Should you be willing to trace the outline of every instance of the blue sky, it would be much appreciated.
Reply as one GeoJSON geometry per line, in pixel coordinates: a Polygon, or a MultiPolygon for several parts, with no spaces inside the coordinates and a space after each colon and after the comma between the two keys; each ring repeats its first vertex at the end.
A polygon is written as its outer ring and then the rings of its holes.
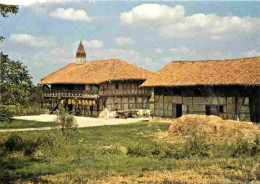
{"type": "Polygon", "coordinates": [[[21,1],[15,0],[0,0],[1,3],[21,5],[19,11],[16,15],[11,15],[6,19],[1,19],[1,34],[6,38],[1,44],[1,50],[13,60],[19,60],[27,66],[35,84],[45,76],[75,60],[75,55],[78,41],[82,40],[84,44],[88,61],[109,58],[119,58],[133,64],[144,67],[154,72],[173,60],[192,60],[219,59],[260,56],[260,18],[260,2],[242,1],[158,1],[88,1],[58,0],[54,1],[42,0],[36,2],[32,0],[21,1]]]}

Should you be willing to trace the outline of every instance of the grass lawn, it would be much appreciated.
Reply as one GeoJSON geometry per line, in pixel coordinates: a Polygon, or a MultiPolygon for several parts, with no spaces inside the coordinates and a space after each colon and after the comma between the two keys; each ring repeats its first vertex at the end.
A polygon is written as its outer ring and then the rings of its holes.
{"type": "MultiPolygon", "coordinates": [[[[202,158],[198,157],[182,159],[177,159],[161,156],[157,148],[165,145],[162,143],[154,142],[148,137],[151,133],[161,131],[167,131],[170,124],[160,123],[137,123],[133,124],[85,128],[81,128],[69,143],[56,144],[55,150],[38,152],[32,156],[26,156],[20,152],[15,152],[4,155],[0,148],[0,171],[0,183],[11,183],[15,182],[20,183],[26,182],[59,183],[123,183],[142,183],[146,182],[163,183],[207,183],[211,182],[216,183],[244,183],[260,181],[259,165],[259,155],[254,157],[222,158],[202,158]],[[132,154],[120,152],[113,150],[104,151],[104,146],[117,145],[131,150],[132,154]]],[[[52,131],[33,131],[15,133],[25,140],[34,140],[42,136],[51,137],[52,131]]],[[[0,146],[11,135],[15,134],[13,133],[0,133],[0,146]]]]}
{"type": "Polygon", "coordinates": [[[20,120],[14,119],[12,123],[8,124],[7,122],[6,124],[0,123],[0,129],[10,129],[27,128],[34,128],[45,127],[49,127],[53,126],[54,123],[52,122],[42,122],[36,121],[20,120]]]}

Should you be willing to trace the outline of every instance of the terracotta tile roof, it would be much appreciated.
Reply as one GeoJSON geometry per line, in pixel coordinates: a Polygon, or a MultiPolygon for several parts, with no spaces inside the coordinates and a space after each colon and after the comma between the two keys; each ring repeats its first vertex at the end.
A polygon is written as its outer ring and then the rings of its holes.
{"type": "Polygon", "coordinates": [[[76,65],[75,63],[71,63],[64,67],[47,76],[41,80],[38,84],[42,85],[45,84],[97,84],[108,81],[123,80],[144,80],[152,73],[145,69],[128,63],[119,59],[107,59],[105,60],[89,61],[81,65],[76,65]]]}
{"type": "Polygon", "coordinates": [[[157,72],[153,74],[141,85],[142,87],[149,86],[153,87],[158,86],[172,87],[175,86],[184,86],[207,85],[260,85],[260,57],[253,57],[249,58],[232,59],[222,60],[216,60],[194,61],[173,61],[167,65],[157,72]]]}

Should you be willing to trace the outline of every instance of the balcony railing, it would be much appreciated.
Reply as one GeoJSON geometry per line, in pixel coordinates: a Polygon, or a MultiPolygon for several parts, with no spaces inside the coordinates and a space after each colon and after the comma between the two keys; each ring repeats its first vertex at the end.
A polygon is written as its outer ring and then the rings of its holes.
{"type": "Polygon", "coordinates": [[[121,95],[127,95],[125,96],[132,95],[136,95],[140,96],[138,95],[145,96],[151,96],[151,91],[147,89],[126,89],[122,90],[116,89],[112,89],[114,90],[103,90],[105,91],[100,90],[99,93],[100,96],[121,95]]]}
{"type": "Polygon", "coordinates": [[[92,98],[96,98],[100,95],[98,95],[98,90],[50,90],[52,91],[47,91],[43,93],[44,95],[44,97],[75,97],[92,98]]]}
{"type": "Polygon", "coordinates": [[[44,92],[44,97],[73,97],[92,98],[97,98],[100,96],[118,96],[116,95],[125,96],[135,96],[133,95],[140,96],[151,96],[151,91],[146,89],[130,89],[126,90],[104,90],[106,91],[99,90],[101,91],[95,90],[52,90],[44,92]]]}

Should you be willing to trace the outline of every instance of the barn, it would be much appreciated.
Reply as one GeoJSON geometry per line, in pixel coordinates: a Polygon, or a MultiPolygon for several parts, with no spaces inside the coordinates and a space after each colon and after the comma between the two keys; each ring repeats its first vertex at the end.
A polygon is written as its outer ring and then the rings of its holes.
{"type": "Polygon", "coordinates": [[[141,86],[147,89],[152,89],[154,92],[154,103],[153,116],[156,118],[161,118],[172,119],[177,118],[185,114],[198,114],[215,115],[225,119],[232,119],[234,120],[260,122],[260,57],[251,57],[249,58],[230,59],[220,60],[186,61],[173,61],[149,77],[141,86]]]}

